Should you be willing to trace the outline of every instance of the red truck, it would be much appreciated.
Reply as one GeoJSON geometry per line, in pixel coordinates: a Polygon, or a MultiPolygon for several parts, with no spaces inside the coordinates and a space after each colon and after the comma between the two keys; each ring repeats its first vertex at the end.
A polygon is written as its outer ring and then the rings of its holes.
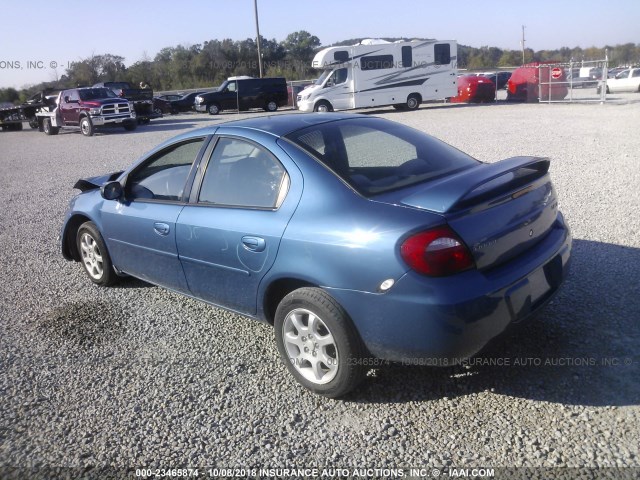
{"type": "Polygon", "coordinates": [[[56,135],[60,128],[66,128],[79,129],[86,136],[92,136],[97,128],[108,127],[123,127],[127,131],[135,130],[137,126],[136,114],[133,104],[125,99],[114,97],[114,93],[109,88],[97,88],[89,87],[64,90],[60,92],[54,105],[45,111],[36,113],[39,129],[48,135],[56,135]]]}

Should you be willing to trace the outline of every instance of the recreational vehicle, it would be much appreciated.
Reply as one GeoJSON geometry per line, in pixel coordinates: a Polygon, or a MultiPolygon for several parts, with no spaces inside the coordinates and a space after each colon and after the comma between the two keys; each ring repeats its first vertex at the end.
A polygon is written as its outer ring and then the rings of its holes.
{"type": "Polygon", "coordinates": [[[435,40],[387,42],[382,40],[365,40],[357,45],[326,48],[317,53],[311,67],[324,70],[322,74],[313,85],[302,91],[297,98],[298,108],[303,111],[328,111],[391,105],[398,109],[416,110],[423,101],[443,99],[457,96],[457,45],[455,41],[439,41],[435,40]]]}

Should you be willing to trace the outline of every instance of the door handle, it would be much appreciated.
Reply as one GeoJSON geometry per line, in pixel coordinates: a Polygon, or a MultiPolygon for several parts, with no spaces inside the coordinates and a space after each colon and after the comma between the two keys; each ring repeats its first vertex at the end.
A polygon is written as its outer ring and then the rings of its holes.
{"type": "Polygon", "coordinates": [[[256,252],[261,252],[265,250],[266,246],[266,242],[263,238],[251,236],[244,236],[241,240],[244,247],[248,250],[256,252]]]}
{"type": "Polygon", "coordinates": [[[165,236],[169,234],[170,230],[170,226],[165,223],[158,222],[154,223],[154,231],[158,234],[162,236],[165,236]]]}

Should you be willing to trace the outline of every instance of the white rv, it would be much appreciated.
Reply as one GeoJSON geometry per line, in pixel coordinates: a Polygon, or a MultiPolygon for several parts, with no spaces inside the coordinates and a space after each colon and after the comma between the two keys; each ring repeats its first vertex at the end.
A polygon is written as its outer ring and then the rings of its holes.
{"type": "Polygon", "coordinates": [[[396,108],[414,110],[424,101],[449,98],[457,95],[457,43],[453,41],[439,41],[435,40],[399,42],[392,43],[381,40],[366,40],[357,45],[326,48],[316,54],[312,64],[313,68],[325,70],[313,86],[305,88],[297,97],[298,108],[303,111],[327,111],[392,105],[396,108]]]}

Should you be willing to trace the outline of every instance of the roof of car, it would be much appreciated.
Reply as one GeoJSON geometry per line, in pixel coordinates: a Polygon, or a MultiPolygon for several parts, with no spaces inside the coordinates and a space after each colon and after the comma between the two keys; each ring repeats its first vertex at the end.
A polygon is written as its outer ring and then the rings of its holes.
{"type": "Polygon", "coordinates": [[[345,119],[362,118],[366,116],[360,114],[342,113],[330,112],[332,113],[299,113],[272,115],[250,118],[250,119],[227,122],[219,125],[221,127],[236,127],[247,128],[269,133],[276,136],[283,136],[294,131],[314,125],[345,119]]]}

